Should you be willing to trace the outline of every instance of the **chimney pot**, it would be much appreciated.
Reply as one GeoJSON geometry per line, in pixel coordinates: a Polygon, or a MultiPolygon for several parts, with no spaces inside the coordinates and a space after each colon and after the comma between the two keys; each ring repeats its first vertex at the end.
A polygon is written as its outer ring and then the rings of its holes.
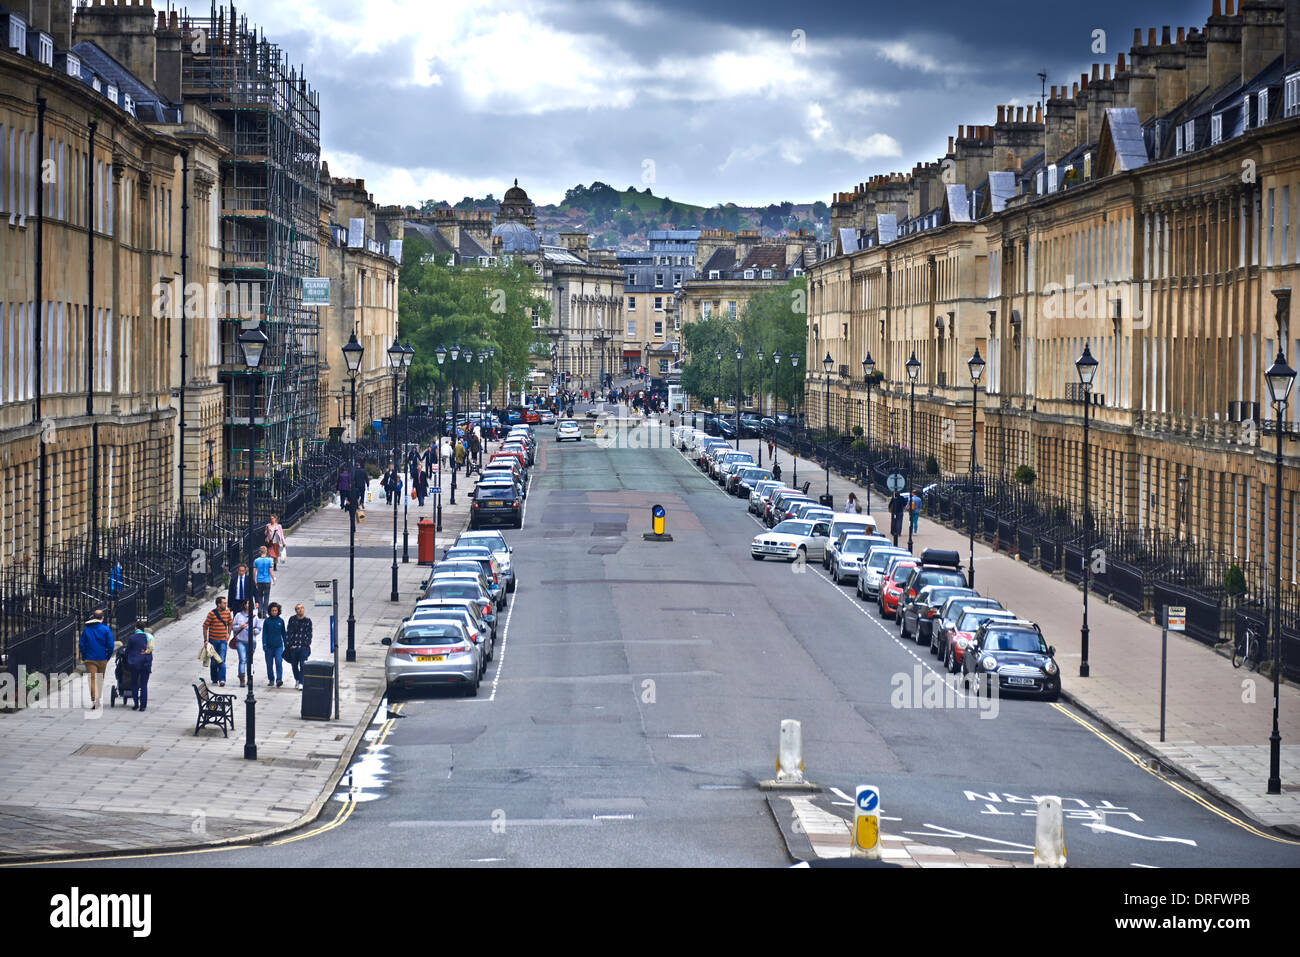
{"type": "Polygon", "coordinates": [[[959,125],[957,137],[959,140],[965,138],[965,129],[964,125],[959,125]]]}
{"type": "Polygon", "coordinates": [[[1043,114],[1042,107],[1038,106],[1035,110],[1035,123],[1039,124],[1043,124],[1043,114]]]}
{"type": "Polygon", "coordinates": [[[954,139],[951,135],[948,138],[948,148],[947,150],[948,154],[953,154],[954,150],[954,139]]]}
{"type": "Polygon", "coordinates": [[[1072,86],[1071,100],[1076,100],[1078,95],[1079,89],[1079,84],[1075,82],[1072,86]]]}
{"type": "Polygon", "coordinates": [[[1225,16],[1234,16],[1234,4],[1233,0],[1224,0],[1224,12],[1225,16]]]}
{"type": "Polygon", "coordinates": [[[1020,123],[1024,122],[1024,107],[1019,107],[1019,105],[1016,109],[1016,122],[1020,123]]]}
{"type": "Polygon", "coordinates": [[[1132,45],[1134,47],[1139,47],[1142,45],[1141,38],[1141,28],[1134,28],[1134,33],[1132,45]]]}
{"type": "Polygon", "coordinates": [[[1171,44],[1171,27],[1165,24],[1162,28],[1161,45],[1166,46],[1171,44]]]}
{"type": "Polygon", "coordinates": [[[1088,90],[1088,84],[1089,78],[1087,73],[1083,73],[1078,87],[1079,90],[1084,91],[1088,90]]]}
{"type": "Polygon", "coordinates": [[[1002,124],[1005,120],[1005,113],[1006,109],[1005,106],[999,105],[997,108],[997,120],[998,124],[1002,124]]]}
{"type": "Polygon", "coordinates": [[[1185,28],[1181,26],[1177,28],[1177,32],[1176,36],[1178,45],[1184,43],[1185,39],[1185,28]]]}
{"type": "Polygon", "coordinates": [[[1212,16],[1217,17],[1221,16],[1221,4],[1220,0],[1213,0],[1212,5],[1212,16]]]}
{"type": "Polygon", "coordinates": [[[1156,31],[1154,27],[1148,28],[1148,37],[1147,46],[1153,47],[1156,46],[1156,31]]]}
{"type": "Polygon", "coordinates": [[[1107,62],[1103,67],[1102,80],[1111,80],[1111,65],[1107,62]]]}
{"type": "Polygon", "coordinates": [[[1126,61],[1124,52],[1119,52],[1117,59],[1116,68],[1115,72],[1117,77],[1120,73],[1126,72],[1126,61]]]}
{"type": "Polygon", "coordinates": [[[1099,65],[1095,63],[1091,67],[1091,79],[1095,81],[1101,78],[1099,65]]]}

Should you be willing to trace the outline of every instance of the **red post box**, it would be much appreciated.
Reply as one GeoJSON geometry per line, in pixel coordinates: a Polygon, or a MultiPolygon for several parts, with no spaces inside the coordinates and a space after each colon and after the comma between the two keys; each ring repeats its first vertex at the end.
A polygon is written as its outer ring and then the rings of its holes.
{"type": "Polygon", "coordinates": [[[435,538],[436,526],[434,522],[427,518],[422,518],[418,523],[418,543],[417,548],[419,565],[433,565],[435,558],[435,538]]]}

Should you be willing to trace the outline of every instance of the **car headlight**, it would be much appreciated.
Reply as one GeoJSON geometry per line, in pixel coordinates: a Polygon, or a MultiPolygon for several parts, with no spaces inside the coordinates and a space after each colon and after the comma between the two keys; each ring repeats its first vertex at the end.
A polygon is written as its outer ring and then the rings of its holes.
{"type": "Polygon", "coordinates": [[[954,641],[954,646],[960,650],[965,650],[968,644],[968,640],[963,637],[957,637],[954,641]]]}
{"type": "Polygon", "coordinates": [[[1044,672],[1049,675],[1055,675],[1058,671],[1058,665],[1052,660],[1049,658],[1043,666],[1044,672]]]}
{"type": "Polygon", "coordinates": [[[982,659],[981,664],[986,671],[996,671],[998,664],[996,659],[991,656],[987,656],[982,659]]]}

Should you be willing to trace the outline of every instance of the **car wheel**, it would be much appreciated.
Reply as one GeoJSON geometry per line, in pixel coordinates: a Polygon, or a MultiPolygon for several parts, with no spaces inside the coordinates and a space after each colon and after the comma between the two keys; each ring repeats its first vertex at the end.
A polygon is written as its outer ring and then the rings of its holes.
{"type": "Polygon", "coordinates": [[[469,685],[466,694],[467,697],[477,697],[480,684],[480,677],[476,676],[474,681],[469,685]]]}
{"type": "Polygon", "coordinates": [[[905,615],[900,612],[896,614],[896,619],[898,623],[900,637],[906,639],[910,637],[907,632],[905,615]]]}
{"type": "Polygon", "coordinates": [[[950,645],[946,654],[944,662],[945,670],[951,674],[956,672],[956,670],[953,649],[950,645]]]}
{"type": "Polygon", "coordinates": [[[751,557],[756,561],[763,561],[764,556],[757,554],[751,553],[751,557]]]}
{"type": "Polygon", "coordinates": [[[390,704],[396,701],[400,700],[401,694],[397,686],[390,684],[386,684],[385,694],[390,704]]]}
{"type": "Polygon", "coordinates": [[[807,557],[806,546],[799,546],[795,560],[798,564],[806,564],[807,557]]]}

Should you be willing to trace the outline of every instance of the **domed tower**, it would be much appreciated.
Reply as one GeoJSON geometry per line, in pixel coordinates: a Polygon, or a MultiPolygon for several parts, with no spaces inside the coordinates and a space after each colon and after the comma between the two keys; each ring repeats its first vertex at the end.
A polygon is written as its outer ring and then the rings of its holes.
{"type": "Polygon", "coordinates": [[[520,222],[531,231],[536,228],[535,206],[528,196],[525,190],[519,187],[516,178],[513,186],[507,190],[501,203],[498,215],[498,223],[512,222],[520,222]]]}

